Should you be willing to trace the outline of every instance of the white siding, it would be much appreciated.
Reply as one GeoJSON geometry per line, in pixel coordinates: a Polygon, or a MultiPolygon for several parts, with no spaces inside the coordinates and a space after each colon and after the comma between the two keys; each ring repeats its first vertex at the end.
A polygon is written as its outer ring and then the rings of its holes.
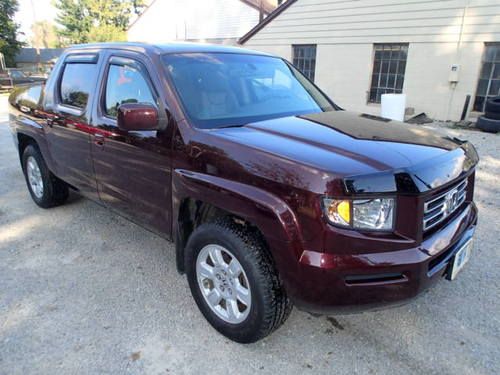
{"type": "Polygon", "coordinates": [[[128,41],[141,41],[153,43],[158,43],[177,40],[201,40],[222,39],[234,40],[244,34],[259,22],[259,11],[238,0],[156,0],[128,30],[128,41]]]}
{"type": "Polygon", "coordinates": [[[373,43],[405,42],[410,44],[403,92],[407,94],[407,105],[436,118],[457,120],[460,116],[466,94],[474,96],[478,78],[484,42],[500,41],[500,0],[373,0],[299,0],[290,6],[245,43],[246,47],[277,54],[290,59],[292,44],[317,44],[316,82],[340,105],[353,110],[379,114],[379,105],[367,104],[367,92],[370,87],[373,59],[373,43]],[[451,64],[461,64],[460,81],[455,87],[448,81],[451,64]]]}
{"type": "Polygon", "coordinates": [[[147,8],[141,16],[132,24],[127,33],[127,37],[129,41],[135,41],[155,43],[176,40],[178,37],[178,31],[181,31],[182,24],[178,22],[178,15],[169,9],[175,9],[178,2],[177,0],[157,0],[147,8]]]}
{"type": "MultiPolygon", "coordinates": [[[[199,9],[190,13],[186,18],[189,25],[187,39],[233,38],[237,38],[243,35],[259,22],[259,11],[249,6],[238,0],[203,0],[203,9],[199,9]]],[[[199,6],[199,1],[194,2],[199,6]]]]}

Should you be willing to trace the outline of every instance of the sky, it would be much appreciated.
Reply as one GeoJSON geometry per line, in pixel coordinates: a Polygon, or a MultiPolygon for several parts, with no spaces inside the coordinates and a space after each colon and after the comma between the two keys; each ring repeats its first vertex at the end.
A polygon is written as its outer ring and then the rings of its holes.
{"type": "Polygon", "coordinates": [[[52,0],[19,0],[19,10],[15,17],[17,23],[21,26],[19,31],[24,33],[26,35],[19,35],[19,40],[28,41],[31,35],[31,25],[36,21],[47,20],[55,22],[56,14],[56,10],[52,4],[52,0]]]}
{"type": "MultiPolygon", "coordinates": [[[[18,40],[29,42],[31,35],[31,26],[36,21],[48,20],[55,24],[56,13],[57,11],[53,4],[53,0],[18,0],[19,4],[19,10],[16,14],[15,19],[20,26],[19,32],[25,33],[18,36],[18,40]]],[[[149,4],[151,0],[145,0],[144,3],[149,4]]]]}

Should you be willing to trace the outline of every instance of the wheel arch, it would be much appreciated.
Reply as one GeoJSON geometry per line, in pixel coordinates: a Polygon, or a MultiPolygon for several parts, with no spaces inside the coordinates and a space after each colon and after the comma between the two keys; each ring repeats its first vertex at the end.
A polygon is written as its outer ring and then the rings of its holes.
{"type": "MultiPolygon", "coordinates": [[[[300,233],[295,215],[289,206],[277,197],[256,187],[214,176],[183,170],[175,170],[173,176],[173,226],[172,231],[176,249],[176,258],[177,268],[180,273],[184,273],[184,249],[190,234],[198,225],[220,216],[230,216],[237,224],[246,226],[260,235],[279,269],[279,263],[274,254],[273,244],[280,243],[289,243],[293,241],[301,241],[300,233]]],[[[297,251],[295,256],[299,257],[301,252],[297,251]]]]}
{"type": "Polygon", "coordinates": [[[36,146],[39,150],[42,156],[50,171],[53,173],[55,172],[53,159],[47,144],[47,141],[42,127],[33,125],[21,124],[23,125],[18,125],[14,132],[14,137],[17,144],[18,152],[20,160],[22,162],[22,156],[25,149],[28,145],[32,144],[36,146]]]}
{"type": "Polygon", "coordinates": [[[34,137],[31,136],[23,133],[18,132],[17,135],[17,139],[18,151],[20,159],[22,159],[22,157],[23,153],[27,146],[31,144],[34,145],[39,148],[38,144],[34,137]]]}

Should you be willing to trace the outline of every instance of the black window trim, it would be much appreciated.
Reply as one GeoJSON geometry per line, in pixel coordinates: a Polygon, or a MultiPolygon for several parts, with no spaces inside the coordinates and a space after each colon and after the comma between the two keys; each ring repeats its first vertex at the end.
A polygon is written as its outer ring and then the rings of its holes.
{"type": "Polygon", "coordinates": [[[102,79],[102,88],[99,103],[99,111],[101,116],[116,122],[116,117],[110,116],[106,111],[106,91],[108,87],[108,78],[111,65],[122,66],[129,66],[135,68],[140,72],[147,84],[155,101],[154,105],[159,112],[159,97],[158,92],[151,79],[149,72],[144,64],[138,60],[131,57],[126,57],[115,54],[109,55],[109,57],[104,68],[104,73],[102,79]]]}
{"type": "Polygon", "coordinates": [[[149,71],[144,63],[134,57],[124,56],[118,53],[111,53],[108,57],[103,71],[102,82],[100,86],[100,92],[98,104],[98,111],[99,117],[112,121],[116,125],[117,118],[107,114],[105,106],[106,104],[106,94],[109,72],[111,65],[124,66],[130,66],[140,71],[148,86],[155,101],[154,105],[158,112],[161,118],[161,105],[160,96],[154,84],[149,71]]]}
{"type": "MultiPolygon", "coordinates": [[[[324,91],[322,91],[320,87],[314,83],[314,81],[310,79],[296,67],[291,63],[285,59],[281,58],[280,58],[289,68],[291,71],[293,75],[298,74],[306,80],[315,87],[315,89],[319,91],[321,95],[325,97],[330,105],[331,105],[332,109],[337,111],[339,110],[343,110],[343,108],[342,108],[335,103],[324,91]]],[[[311,96],[311,94],[307,88],[306,91],[310,94],[311,96]]]]}
{"type": "Polygon", "coordinates": [[[96,80],[99,74],[98,67],[99,53],[83,53],[80,52],[68,54],[65,58],[60,70],[59,76],[57,78],[55,97],[56,110],[60,112],[64,112],[74,116],[81,116],[87,111],[91,97],[91,93],[89,93],[89,97],[85,106],[82,108],[70,105],[63,103],[61,93],[61,85],[65,70],[68,64],[92,64],[96,65],[96,80]]]}
{"type": "Polygon", "coordinates": [[[97,63],[98,61],[98,53],[74,53],[67,55],[67,56],[65,60],[66,63],[97,63]]]}

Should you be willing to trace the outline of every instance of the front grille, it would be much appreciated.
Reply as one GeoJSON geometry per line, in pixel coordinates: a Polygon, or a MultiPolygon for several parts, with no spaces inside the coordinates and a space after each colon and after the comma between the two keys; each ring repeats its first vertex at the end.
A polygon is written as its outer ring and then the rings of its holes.
{"type": "Polygon", "coordinates": [[[423,230],[425,231],[439,224],[459,208],[466,199],[467,180],[465,179],[457,185],[436,197],[433,197],[424,203],[424,207],[423,230]]]}

